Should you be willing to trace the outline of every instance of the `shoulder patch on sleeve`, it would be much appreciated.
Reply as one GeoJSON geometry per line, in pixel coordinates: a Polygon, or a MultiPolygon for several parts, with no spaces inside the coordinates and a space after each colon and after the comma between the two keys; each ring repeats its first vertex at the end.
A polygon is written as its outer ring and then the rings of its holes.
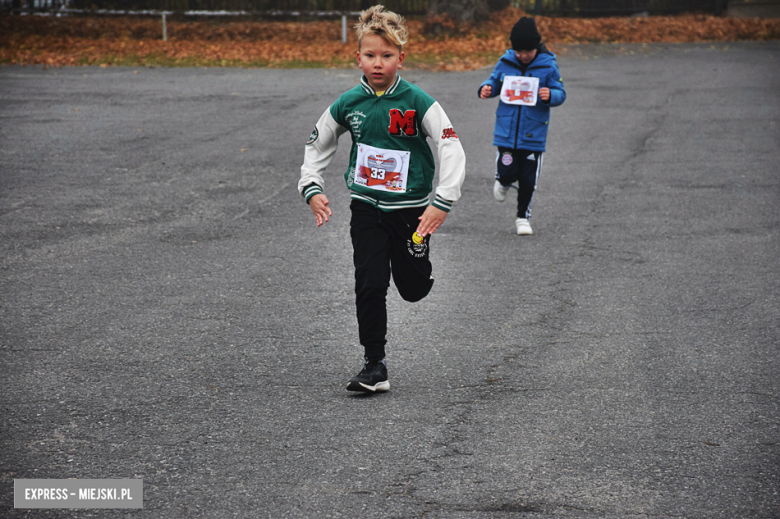
{"type": "Polygon", "coordinates": [[[445,128],[442,133],[441,139],[449,139],[458,140],[458,136],[455,131],[452,127],[448,127],[450,128],[445,128]]]}
{"type": "Polygon", "coordinates": [[[318,138],[319,137],[319,133],[317,127],[315,126],[309,138],[306,143],[306,145],[310,145],[314,143],[318,138]]]}

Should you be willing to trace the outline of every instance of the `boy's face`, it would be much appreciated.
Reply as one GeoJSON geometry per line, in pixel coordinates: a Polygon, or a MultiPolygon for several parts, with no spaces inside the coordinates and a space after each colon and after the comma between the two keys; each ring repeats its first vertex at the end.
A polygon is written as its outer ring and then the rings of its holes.
{"type": "Polygon", "coordinates": [[[516,50],[515,52],[516,56],[523,64],[527,64],[531,62],[535,57],[537,53],[536,48],[531,50],[516,50]]]}
{"type": "Polygon", "coordinates": [[[360,49],[357,53],[357,61],[369,83],[375,91],[385,91],[395,80],[397,71],[402,65],[404,58],[404,52],[394,45],[385,40],[382,36],[371,33],[363,36],[360,45],[360,49]]]}

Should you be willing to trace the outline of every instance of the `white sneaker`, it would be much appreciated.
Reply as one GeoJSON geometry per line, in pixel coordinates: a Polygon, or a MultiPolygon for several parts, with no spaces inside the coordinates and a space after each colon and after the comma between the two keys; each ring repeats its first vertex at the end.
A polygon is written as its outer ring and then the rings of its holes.
{"type": "Polygon", "coordinates": [[[517,235],[532,235],[533,231],[531,227],[528,219],[520,218],[516,218],[516,229],[517,235]]]}
{"type": "Polygon", "coordinates": [[[504,202],[506,198],[508,192],[511,186],[502,186],[497,179],[494,184],[493,193],[496,200],[500,202],[504,202]]]}

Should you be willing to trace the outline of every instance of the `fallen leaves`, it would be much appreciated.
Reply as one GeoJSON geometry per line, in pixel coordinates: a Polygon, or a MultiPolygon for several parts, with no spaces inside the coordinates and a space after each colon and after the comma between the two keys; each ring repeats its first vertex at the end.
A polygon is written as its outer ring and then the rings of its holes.
{"type": "MultiPolygon", "coordinates": [[[[12,16],[4,13],[0,18],[0,63],[11,64],[58,66],[81,65],[172,66],[339,67],[354,66],[357,43],[351,30],[346,44],[341,43],[341,20],[299,22],[263,21],[205,21],[167,20],[167,41],[162,41],[162,21],[156,18],[64,17],[12,16]]],[[[638,18],[621,17],[588,19],[537,17],[537,23],[546,43],[553,50],[558,46],[581,43],[633,43],[768,40],[780,39],[780,19],[741,19],[703,15],[681,15],[638,18]]],[[[436,37],[425,36],[421,20],[409,19],[410,39],[405,48],[407,66],[436,70],[470,70],[490,65],[509,46],[508,33],[523,11],[510,8],[492,16],[490,21],[477,26],[462,26],[436,37]]]]}

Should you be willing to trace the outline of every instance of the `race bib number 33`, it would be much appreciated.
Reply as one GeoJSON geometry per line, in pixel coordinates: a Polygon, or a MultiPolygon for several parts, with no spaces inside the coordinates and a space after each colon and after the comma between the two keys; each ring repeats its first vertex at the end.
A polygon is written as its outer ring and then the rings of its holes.
{"type": "Polygon", "coordinates": [[[358,144],[357,160],[354,183],[375,190],[402,193],[406,192],[410,152],[377,148],[364,144],[358,144]]]}

